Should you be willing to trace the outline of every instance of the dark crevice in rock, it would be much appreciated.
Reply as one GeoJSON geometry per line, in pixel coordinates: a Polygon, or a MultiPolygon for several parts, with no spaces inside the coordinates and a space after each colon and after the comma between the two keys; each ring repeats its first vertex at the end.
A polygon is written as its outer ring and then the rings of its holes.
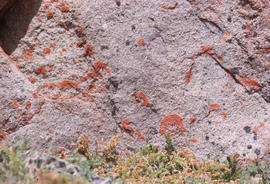
{"type": "Polygon", "coordinates": [[[206,29],[209,29],[211,33],[216,34],[220,33],[221,35],[224,31],[219,27],[221,26],[219,26],[214,22],[201,17],[197,16],[202,23],[208,28],[206,29]]]}
{"type": "MultiPolygon", "coordinates": [[[[0,45],[7,54],[10,55],[16,49],[18,44],[19,44],[21,39],[24,37],[27,32],[28,28],[29,30],[29,25],[36,13],[40,7],[41,3],[41,0],[32,0],[30,4],[28,1],[24,1],[18,0],[20,1],[14,1],[14,5],[10,8],[4,13],[2,18],[0,22],[0,45]]],[[[1,11],[0,16],[2,12],[3,11],[1,11]]]]}

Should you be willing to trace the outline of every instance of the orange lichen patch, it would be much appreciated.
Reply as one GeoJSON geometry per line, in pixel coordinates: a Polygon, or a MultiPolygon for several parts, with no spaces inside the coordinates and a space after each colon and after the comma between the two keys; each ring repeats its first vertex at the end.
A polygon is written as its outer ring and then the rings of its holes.
{"type": "Polygon", "coordinates": [[[11,101],[13,102],[13,108],[17,109],[19,106],[18,102],[15,100],[11,101]]]}
{"type": "Polygon", "coordinates": [[[202,46],[200,47],[201,49],[203,51],[198,54],[200,55],[204,55],[202,54],[210,55],[211,57],[212,53],[211,50],[212,52],[213,48],[212,46],[202,46]]]}
{"type": "Polygon", "coordinates": [[[140,100],[141,98],[143,101],[142,107],[143,106],[147,106],[149,102],[149,101],[146,95],[142,92],[137,92],[133,93],[133,96],[135,96],[134,103],[135,104],[136,104],[141,101],[140,100]]]}
{"type": "Polygon", "coordinates": [[[269,53],[270,51],[270,47],[264,47],[264,46],[260,48],[263,53],[269,53]]]}
{"type": "Polygon", "coordinates": [[[217,55],[218,58],[220,62],[223,62],[223,57],[219,55],[217,55]]]}
{"type": "Polygon", "coordinates": [[[68,51],[64,48],[62,48],[62,51],[64,52],[68,51]]]}
{"type": "Polygon", "coordinates": [[[105,70],[108,74],[111,74],[111,71],[104,62],[100,61],[97,61],[93,64],[94,72],[97,76],[103,77],[102,76],[100,72],[101,70],[105,70]]]}
{"type": "Polygon", "coordinates": [[[22,53],[22,58],[26,61],[34,61],[34,59],[32,55],[32,54],[34,50],[34,48],[32,47],[28,49],[26,49],[28,50],[22,53]]]}
{"type": "Polygon", "coordinates": [[[55,48],[56,47],[56,43],[54,42],[50,44],[52,45],[51,46],[55,48]]]}
{"type": "Polygon", "coordinates": [[[53,18],[53,12],[48,12],[47,15],[47,19],[49,19],[53,18]]]}
{"type": "Polygon", "coordinates": [[[129,131],[130,133],[134,132],[133,128],[129,126],[130,122],[130,121],[126,119],[124,120],[123,120],[120,126],[123,131],[129,131]]]}
{"type": "Polygon", "coordinates": [[[47,5],[46,3],[44,6],[44,9],[48,9],[49,7],[48,3],[47,5]]]}
{"type": "Polygon", "coordinates": [[[188,72],[187,72],[185,77],[186,83],[189,83],[191,81],[192,73],[192,68],[191,66],[188,72]]]}
{"type": "Polygon", "coordinates": [[[70,11],[70,8],[68,6],[64,5],[63,5],[61,9],[61,12],[66,13],[70,11]]]}
{"type": "Polygon", "coordinates": [[[0,131],[0,140],[1,142],[4,138],[4,141],[6,139],[6,135],[1,129],[0,131]]]}
{"type": "Polygon", "coordinates": [[[53,65],[50,65],[48,71],[48,72],[52,72],[53,70],[53,65]]]}
{"type": "Polygon", "coordinates": [[[225,37],[230,35],[230,32],[228,31],[226,31],[222,33],[222,36],[225,37]]]}
{"type": "Polygon", "coordinates": [[[66,80],[56,85],[58,88],[63,89],[68,89],[73,88],[78,89],[79,87],[80,82],[79,84],[79,82],[69,81],[70,80],[66,80]]]}
{"type": "Polygon", "coordinates": [[[210,104],[209,108],[209,112],[213,111],[217,111],[220,110],[220,105],[218,104],[210,104]]]}
{"type": "Polygon", "coordinates": [[[85,48],[85,52],[83,53],[83,57],[90,56],[94,54],[93,48],[92,44],[88,44],[85,48]]]}
{"type": "Polygon", "coordinates": [[[53,132],[54,134],[54,130],[50,130],[52,129],[48,130],[48,133],[52,134],[53,132]]]}
{"type": "Polygon", "coordinates": [[[190,120],[190,124],[193,124],[196,120],[196,118],[195,117],[191,117],[190,120]]]}
{"type": "Polygon", "coordinates": [[[145,136],[142,135],[139,129],[134,130],[136,131],[138,138],[137,136],[137,140],[141,140],[145,141],[146,140],[145,136]]]}
{"type": "Polygon", "coordinates": [[[161,8],[164,9],[173,10],[177,7],[175,6],[170,6],[162,5],[161,8]]]}
{"type": "Polygon", "coordinates": [[[7,120],[3,120],[2,123],[3,126],[6,126],[7,124],[7,120]]]}
{"type": "Polygon", "coordinates": [[[53,89],[57,86],[56,85],[52,83],[53,84],[48,84],[48,89],[53,89]]]}
{"type": "Polygon", "coordinates": [[[139,47],[140,46],[144,46],[145,44],[144,38],[140,38],[142,39],[139,39],[137,43],[139,47]]]}
{"type": "Polygon", "coordinates": [[[77,78],[77,75],[76,74],[72,74],[71,77],[73,78],[77,78]]]}
{"type": "Polygon", "coordinates": [[[83,31],[84,33],[84,28],[80,27],[81,28],[76,29],[76,34],[80,37],[84,35],[83,31]]]}
{"type": "Polygon", "coordinates": [[[193,62],[195,58],[194,56],[190,56],[191,57],[188,57],[189,60],[190,58],[193,62]]]}
{"type": "Polygon", "coordinates": [[[251,29],[251,25],[250,24],[246,24],[245,27],[246,30],[250,30],[251,29]]]}
{"type": "Polygon", "coordinates": [[[255,80],[248,79],[246,78],[242,78],[242,82],[247,86],[256,91],[260,90],[261,88],[260,84],[255,80]]]}
{"type": "Polygon", "coordinates": [[[192,141],[190,142],[196,143],[199,141],[195,138],[193,138],[189,140],[192,141]]]}
{"type": "Polygon", "coordinates": [[[51,52],[50,48],[44,48],[43,51],[44,54],[50,54],[51,52]]]}
{"type": "Polygon", "coordinates": [[[26,103],[25,109],[29,110],[31,107],[31,103],[32,102],[28,101],[26,103]]]}
{"type": "Polygon", "coordinates": [[[221,113],[223,116],[224,121],[225,120],[227,116],[226,113],[227,112],[222,111],[221,113]]]}
{"type": "Polygon", "coordinates": [[[33,85],[36,81],[36,79],[34,78],[28,78],[28,79],[33,85]]]}
{"type": "Polygon", "coordinates": [[[254,127],[253,132],[257,133],[260,128],[264,127],[264,123],[261,123],[260,125],[256,127],[257,126],[254,127]]]}
{"type": "Polygon", "coordinates": [[[160,134],[164,135],[166,130],[167,130],[171,132],[172,134],[175,131],[180,131],[175,133],[178,133],[183,134],[186,130],[183,124],[183,120],[182,119],[179,115],[175,114],[170,114],[172,115],[168,115],[164,117],[160,125],[160,129],[159,130],[160,134]],[[173,130],[171,130],[168,128],[173,127],[173,130]]]}
{"type": "Polygon", "coordinates": [[[34,70],[35,74],[40,75],[40,74],[45,75],[46,75],[46,68],[43,66],[39,66],[38,69],[34,70]]]}
{"type": "Polygon", "coordinates": [[[84,46],[86,44],[86,40],[82,41],[78,41],[76,45],[77,47],[78,48],[84,46]]]}
{"type": "Polygon", "coordinates": [[[217,13],[217,10],[211,7],[209,8],[213,13],[217,13]]]}
{"type": "Polygon", "coordinates": [[[34,99],[35,98],[38,98],[38,94],[40,90],[38,87],[33,94],[34,99]]]}

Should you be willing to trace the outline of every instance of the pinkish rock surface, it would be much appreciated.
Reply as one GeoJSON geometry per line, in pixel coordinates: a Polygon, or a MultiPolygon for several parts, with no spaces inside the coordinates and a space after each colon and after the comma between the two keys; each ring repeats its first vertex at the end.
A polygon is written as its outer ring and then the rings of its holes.
{"type": "Polygon", "coordinates": [[[0,36],[3,50],[0,55],[0,105],[0,127],[2,139],[6,138],[10,143],[25,139],[34,147],[44,150],[52,146],[61,146],[72,150],[71,144],[80,136],[89,134],[92,145],[97,141],[106,143],[115,133],[122,139],[118,150],[131,152],[138,147],[150,143],[164,145],[164,133],[172,133],[177,148],[184,146],[202,158],[224,158],[228,155],[238,153],[244,160],[260,158],[269,160],[270,132],[270,37],[269,16],[270,3],[266,0],[209,1],[193,0],[180,1],[170,0],[165,2],[160,0],[140,1],[123,0],[117,5],[114,0],[101,0],[97,1],[85,0],[72,1],[68,0],[31,0],[27,1],[18,1],[15,7],[11,8],[2,21],[0,36]]]}

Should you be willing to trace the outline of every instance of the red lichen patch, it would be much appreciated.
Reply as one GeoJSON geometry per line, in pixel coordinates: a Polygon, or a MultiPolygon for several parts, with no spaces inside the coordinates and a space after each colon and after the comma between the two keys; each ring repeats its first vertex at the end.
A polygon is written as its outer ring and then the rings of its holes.
{"type": "Polygon", "coordinates": [[[50,44],[52,45],[51,46],[55,48],[56,47],[56,43],[54,42],[50,44]]]}
{"type": "Polygon", "coordinates": [[[70,8],[68,6],[64,5],[61,7],[61,12],[66,13],[70,11],[70,8]]]}
{"type": "Polygon", "coordinates": [[[3,126],[6,126],[7,124],[7,120],[3,120],[2,123],[3,126]]]}
{"type": "Polygon", "coordinates": [[[175,9],[177,4],[174,6],[170,6],[162,5],[161,7],[162,9],[173,10],[175,9]]]}
{"type": "Polygon", "coordinates": [[[50,54],[51,52],[50,48],[44,48],[43,51],[44,54],[50,54]]]}
{"type": "Polygon", "coordinates": [[[134,130],[136,131],[138,138],[137,136],[137,140],[141,140],[145,141],[146,140],[145,136],[142,135],[139,129],[134,130]]]}
{"type": "Polygon", "coordinates": [[[196,118],[195,117],[191,117],[190,120],[190,124],[193,124],[196,120],[196,118]]]}
{"type": "Polygon", "coordinates": [[[256,91],[260,90],[261,88],[260,84],[255,80],[248,79],[246,78],[242,78],[242,80],[243,84],[244,84],[252,89],[256,91]]]}
{"type": "Polygon", "coordinates": [[[147,106],[149,102],[149,101],[146,95],[142,92],[137,92],[133,93],[133,96],[135,96],[134,103],[135,104],[136,104],[140,102],[140,99],[144,100],[143,101],[142,107],[143,106],[147,106]]]}
{"type": "Polygon", "coordinates": [[[84,28],[80,27],[81,28],[76,29],[76,31],[75,31],[78,37],[80,37],[84,36],[84,28]]]}
{"type": "Polygon", "coordinates": [[[260,48],[263,53],[270,53],[270,47],[264,47],[264,46],[260,48]]]}
{"type": "Polygon", "coordinates": [[[72,74],[71,77],[73,78],[77,78],[77,75],[76,74],[72,74]]]}
{"type": "Polygon", "coordinates": [[[50,130],[52,129],[48,130],[48,133],[52,134],[53,132],[54,134],[54,130],[50,130]]]}
{"type": "Polygon", "coordinates": [[[47,19],[49,19],[53,18],[53,12],[48,12],[47,15],[47,19]]]}
{"type": "Polygon", "coordinates": [[[53,65],[50,65],[48,71],[48,72],[52,72],[53,70],[53,65]]]}
{"type": "Polygon", "coordinates": [[[25,109],[28,110],[31,108],[31,103],[32,102],[28,101],[26,103],[25,109]]]}
{"type": "Polygon", "coordinates": [[[210,104],[209,108],[209,112],[213,111],[217,111],[220,110],[220,105],[218,104],[210,104]]]}
{"type": "Polygon", "coordinates": [[[230,32],[228,31],[226,31],[222,33],[222,36],[225,37],[230,35],[230,32]]]}
{"type": "Polygon", "coordinates": [[[49,7],[48,3],[47,5],[46,3],[44,6],[44,9],[48,9],[49,7]]]}
{"type": "Polygon", "coordinates": [[[86,40],[82,41],[78,41],[76,45],[77,47],[78,48],[84,46],[86,44],[86,40]]]}
{"type": "Polygon", "coordinates": [[[264,127],[264,123],[261,123],[259,126],[255,127],[254,126],[253,132],[257,133],[260,128],[264,127]]]}
{"type": "Polygon", "coordinates": [[[19,105],[17,101],[15,100],[11,101],[13,102],[13,108],[16,109],[20,106],[19,105]]]}
{"type": "Polygon", "coordinates": [[[188,72],[187,72],[185,77],[186,83],[189,83],[191,81],[192,73],[192,68],[191,66],[188,72]]]}
{"type": "Polygon", "coordinates": [[[194,56],[191,56],[187,58],[190,59],[194,62],[195,57],[194,56]]]}
{"type": "Polygon", "coordinates": [[[53,89],[57,86],[56,85],[52,83],[53,84],[48,84],[48,89],[53,89]]]}
{"type": "Polygon", "coordinates": [[[34,48],[32,47],[28,49],[26,49],[28,50],[22,53],[22,59],[26,61],[34,61],[34,59],[32,55],[32,54],[34,50],[34,48]]]}
{"type": "Polygon", "coordinates": [[[33,94],[34,99],[35,98],[38,98],[38,94],[40,90],[38,87],[33,94]]]}
{"type": "Polygon", "coordinates": [[[0,141],[1,141],[6,139],[6,135],[1,129],[0,131],[0,141]]]}
{"type": "Polygon", "coordinates": [[[68,89],[73,88],[78,89],[79,87],[80,82],[79,84],[79,82],[69,81],[70,80],[66,80],[56,85],[58,88],[63,89],[68,89]]]}
{"type": "Polygon", "coordinates": [[[38,75],[43,74],[41,75],[46,75],[46,68],[43,66],[39,66],[38,69],[34,70],[35,74],[38,75]]]}
{"type": "Polygon", "coordinates": [[[123,120],[120,126],[123,132],[124,131],[129,131],[129,133],[130,133],[134,132],[133,128],[129,126],[130,122],[130,121],[126,119],[124,120],[123,120]]]}
{"type": "Polygon", "coordinates": [[[139,39],[137,43],[139,47],[140,46],[144,46],[145,44],[144,38],[140,38],[142,39],[139,39]]]}
{"type": "Polygon", "coordinates": [[[221,113],[223,116],[224,121],[225,120],[227,116],[226,113],[227,112],[222,111],[221,113]]]}
{"type": "Polygon", "coordinates": [[[183,124],[183,120],[182,119],[179,115],[175,114],[170,114],[172,115],[168,115],[164,117],[160,125],[160,129],[159,130],[160,134],[165,134],[166,130],[170,132],[170,133],[174,133],[175,131],[179,131],[175,133],[178,133],[183,134],[186,130],[183,124]]]}
{"type": "Polygon", "coordinates": [[[218,58],[220,62],[223,62],[223,57],[219,55],[217,55],[218,58]]]}
{"type": "Polygon", "coordinates": [[[85,52],[83,53],[83,57],[90,56],[94,54],[93,48],[92,44],[88,44],[85,48],[85,52]]]}
{"type": "Polygon", "coordinates": [[[28,79],[33,85],[36,81],[36,79],[34,78],[28,78],[28,79]]]}
{"type": "Polygon", "coordinates": [[[100,72],[101,70],[105,70],[108,74],[111,74],[111,71],[104,62],[100,61],[96,61],[93,65],[95,75],[102,77],[101,73],[100,72]]]}
{"type": "Polygon", "coordinates": [[[212,52],[210,52],[214,49],[213,48],[212,46],[202,46],[200,47],[201,49],[203,51],[198,54],[201,55],[205,54],[211,56],[212,54],[212,52]]]}
{"type": "Polygon", "coordinates": [[[199,141],[195,138],[193,138],[189,140],[192,141],[190,142],[196,143],[199,141]]]}

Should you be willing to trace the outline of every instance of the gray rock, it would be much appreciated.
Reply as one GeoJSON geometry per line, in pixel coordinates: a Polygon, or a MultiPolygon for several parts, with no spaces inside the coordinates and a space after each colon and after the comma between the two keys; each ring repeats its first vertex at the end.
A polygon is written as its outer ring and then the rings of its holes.
{"type": "Polygon", "coordinates": [[[27,6],[26,1],[20,1],[15,8],[11,9],[0,32],[3,48],[13,61],[8,63],[8,56],[1,54],[0,79],[1,110],[0,122],[8,122],[0,125],[0,129],[9,134],[9,143],[22,139],[28,140],[32,146],[44,150],[52,146],[62,146],[72,150],[71,143],[83,135],[90,135],[91,147],[97,141],[103,140],[104,145],[116,133],[120,138],[119,151],[126,151],[150,143],[164,145],[164,133],[172,133],[176,148],[184,146],[201,158],[220,158],[225,159],[227,155],[238,153],[245,159],[263,158],[267,161],[270,140],[269,133],[269,84],[265,81],[269,72],[269,2],[252,0],[244,4],[239,1],[181,1],[174,7],[176,1],[151,0],[142,2],[132,1],[121,1],[120,6],[113,1],[101,0],[97,1],[85,0],[62,2],[43,2],[36,0],[33,3],[34,10],[39,10],[37,15],[32,12],[26,17],[27,21],[20,20],[20,16],[16,16],[17,8],[27,6]],[[130,124],[120,127],[122,120],[129,120],[130,124]],[[31,101],[31,107],[26,109],[27,101],[31,101]],[[29,30],[22,35],[25,26],[29,30]],[[249,133],[243,128],[250,126],[249,133]],[[252,150],[247,146],[252,144],[252,150]]]}

